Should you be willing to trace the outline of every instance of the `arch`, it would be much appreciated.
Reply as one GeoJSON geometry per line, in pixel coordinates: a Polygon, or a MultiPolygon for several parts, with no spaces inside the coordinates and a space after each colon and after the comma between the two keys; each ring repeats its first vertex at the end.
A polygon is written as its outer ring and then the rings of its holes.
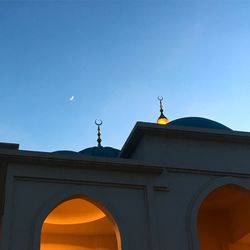
{"type": "Polygon", "coordinates": [[[119,228],[115,220],[109,211],[100,203],[97,200],[85,195],[81,194],[76,195],[71,192],[67,192],[72,194],[65,198],[65,193],[59,195],[48,201],[40,212],[34,228],[34,234],[33,249],[40,250],[60,249],[61,250],[74,250],[95,249],[94,245],[98,245],[104,244],[103,247],[110,245],[108,249],[121,250],[121,240],[119,228]],[[61,233],[60,237],[53,237],[53,232],[58,234],[61,233]],[[85,248],[83,244],[89,244],[89,248],[85,248]],[[91,239],[95,239],[95,244],[91,241],[91,239]],[[58,244],[58,248],[55,247],[57,242],[58,244]],[[49,245],[50,243],[55,245],[49,245]]]}
{"type": "MultiPolygon", "coordinates": [[[[241,179],[232,177],[221,177],[223,178],[218,178],[211,180],[203,186],[201,188],[194,196],[192,201],[190,203],[189,207],[187,211],[187,219],[186,228],[187,232],[189,249],[192,250],[204,250],[200,247],[199,240],[199,234],[197,224],[198,215],[202,204],[209,195],[217,190],[229,185],[241,190],[241,191],[246,192],[250,195],[250,183],[245,179],[241,179]]],[[[250,200],[250,196],[249,197],[249,202],[250,200]]],[[[231,249],[234,250],[236,249],[231,249]]]]}

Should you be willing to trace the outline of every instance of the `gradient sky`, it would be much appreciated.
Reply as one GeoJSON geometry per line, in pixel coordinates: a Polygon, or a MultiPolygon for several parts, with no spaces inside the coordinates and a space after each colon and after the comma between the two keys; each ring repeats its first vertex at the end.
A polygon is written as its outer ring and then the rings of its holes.
{"type": "Polygon", "coordinates": [[[93,120],[100,117],[103,121],[102,132],[103,145],[121,148],[133,127],[137,121],[155,122],[159,114],[159,105],[157,99],[159,95],[164,97],[164,113],[170,120],[187,116],[200,116],[215,120],[235,130],[250,131],[250,1],[237,0],[233,1],[212,0],[182,1],[154,1],[118,0],[114,1],[80,0],[48,1],[28,0],[0,0],[0,141],[19,143],[21,149],[52,151],[63,149],[79,151],[84,148],[96,145],[96,127],[93,120]],[[68,100],[71,96],[75,97],[73,101],[68,100]]]}

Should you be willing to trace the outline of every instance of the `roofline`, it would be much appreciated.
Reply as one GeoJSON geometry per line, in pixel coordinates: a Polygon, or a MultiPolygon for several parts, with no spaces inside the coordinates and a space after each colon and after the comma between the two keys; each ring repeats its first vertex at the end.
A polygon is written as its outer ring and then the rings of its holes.
{"type": "MultiPolygon", "coordinates": [[[[173,167],[169,165],[153,163],[146,163],[148,162],[133,159],[115,158],[109,158],[77,155],[69,156],[53,153],[32,151],[22,150],[4,149],[0,149],[0,177],[4,178],[7,169],[10,164],[16,164],[22,166],[23,164],[27,165],[28,164],[38,166],[38,165],[42,166],[46,165],[52,168],[55,167],[80,168],[84,170],[109,171],[131,173],[140,174],[159,175],[163,174],[165,169],[169,172],[185,172],[195,174],[201,174],[223,176],[235,176],[247,178],[250,178],[250,173],[241,173],[233,171],[226,171],[214,170],[191,168],[187,168],[186,166],[178,167],[173,167]]],[[[151,124],[138,122],[134,128],[135,129],[141,128],[141,125],[153,125],[151,124]]],[[[240,134],[248,134],[248,139],[247,143],[250,143],[250,133],[240,132],[234,132],[240,134]]],[[[2,185],[4,184],[2,181],[2,185]]],[[[1,206],[0,209],[1,212],[1,206]]]]}
{"type": "Polygon", "coordinates": [[[150,164],[135,161],[135,160],[115,158],[98,157],[79,155],[74,155],[72,156],[53,153],[21,150],[0,149],[0,166],[6,166],[10,163],[43,165],[67,167],[71,168],[78,167],[84,169],[98,170],[111,171],[115,171],[132,172],[146,174],[161,174],[163,170],[163,167],[157,166],[153,166],[150,164]]]}
{"type": "Polygon", "coordinates": [[[13,143],[0,142],[0,149],[4,149],[17,150],[19,149],[19,144],[13,143]]]}
{"type": "Polygon", "coordinates": [[[151,135],[168,137],[175,138],[182,138],[199,140],[231,142],[232,143],[245,143],[250,144],[250,132],[244,132],[231,130],[227,130],[203,128],[189,127],[184,126],[164,125],[160,125],[155,123],[141,122],[137,122],[134,127],[126,141],[121,150],[120,157],[123,158],[129,158],[139,142],[144,135],[151,135]]]}

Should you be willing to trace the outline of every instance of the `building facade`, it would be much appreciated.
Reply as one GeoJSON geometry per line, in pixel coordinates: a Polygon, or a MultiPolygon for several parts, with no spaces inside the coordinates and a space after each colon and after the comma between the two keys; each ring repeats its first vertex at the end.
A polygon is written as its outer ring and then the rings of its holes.
{"type": "Polygon", "coordinates": [[[250,250],[250,242],[250,133],[234,131],[216,122],[201,118],[182,118],[163,125],[138,122],[129,136],[121,151],[105,147],[93,147],[78,153],[61,151],[50,153],[19,150],[17,144],[0,143],[1,189],[1,231],[0,246],[2,250],[119,250],[250,250]]]}

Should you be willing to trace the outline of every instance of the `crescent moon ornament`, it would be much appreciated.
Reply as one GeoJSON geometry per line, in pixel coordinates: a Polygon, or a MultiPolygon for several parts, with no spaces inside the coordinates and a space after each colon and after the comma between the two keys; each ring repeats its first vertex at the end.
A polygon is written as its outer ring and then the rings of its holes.
{"type": "Polygon", "coordinates": [[[96,125],[98,126],[102,125],[102,121],[103,120],[99,119],[100,120],[96,119],[95,122],[96,125]],[[99,121],[99,122],[98,123],[98,121],[99,121]]]}
{"type": "Polygon", "coordinates": [[[161,102],[163,99],[163,97],[162,96],[158,96],[158,100],[161,102]]]}

